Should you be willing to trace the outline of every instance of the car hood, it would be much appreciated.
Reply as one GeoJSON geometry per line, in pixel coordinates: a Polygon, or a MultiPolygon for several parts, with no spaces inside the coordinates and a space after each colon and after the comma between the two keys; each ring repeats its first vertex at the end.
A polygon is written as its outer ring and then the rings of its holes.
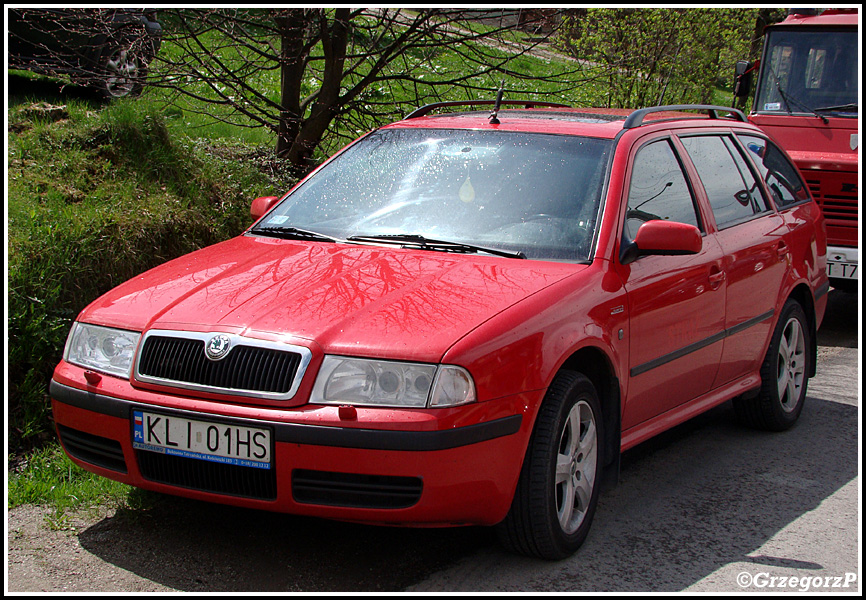
{"type": "Polygon", "coordinates": [[[585,267],[579,265],[385,247],[280,240],[251,236],[241,236],[169,262],[129,281],[96,300],[78,317],[82,321],[133,330],[164,329],[228,332],[318,345],[326,353],[438,362],[447,349],[467,333],[506,308],[585,267]]]}

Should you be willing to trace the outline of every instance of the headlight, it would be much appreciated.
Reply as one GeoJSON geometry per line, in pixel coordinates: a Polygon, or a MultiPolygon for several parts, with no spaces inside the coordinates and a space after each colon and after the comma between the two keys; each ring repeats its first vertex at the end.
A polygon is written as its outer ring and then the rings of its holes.
{"type": "Polygon", "coordinates": [[[468,372],[459,367],[397,362],[332,356],[326,356],[324,360],[312,392],[310,403],[361,405],[391,407],[443,407],[464,404],[475,400],[474,382],[468,372]]]}
{"type": "Polygon", "coordinates": [[[74,323],[66,344],[64,355],[64,360],[73,364],[105,373],[125,378],[129,378],[135,350],[138,344],[140,333],[121,330],[81,323],[74,323]]]}

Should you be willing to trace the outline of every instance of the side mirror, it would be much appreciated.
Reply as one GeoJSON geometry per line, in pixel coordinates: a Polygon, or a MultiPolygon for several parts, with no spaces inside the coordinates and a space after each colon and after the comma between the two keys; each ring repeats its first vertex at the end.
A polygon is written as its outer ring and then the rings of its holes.
{"type": "Polygon", "coordinates": [[[250,213],[254,220],[258,220],[274,206],[279,199],[277,196],[267,196],[256,198],[252,203],[250,213]]]}
{"type": "Polygon", "coordinates": [[[653,255],[687,255],[700,253],[702,246],[702,236],[697,227],[688,224],[659,220],[651,220],[640,226],[634,239],[631,243],[623,245],[620,255],[621,264],[629,264],[642,256],[653,255]]]}
{"type": "Polygon", "coordinates": [[[751,82],[754,63],[747,61],[738,61],[735,66],[735,72],[733,94],[734,98],[747,98],[751,91],[751,82]]]}

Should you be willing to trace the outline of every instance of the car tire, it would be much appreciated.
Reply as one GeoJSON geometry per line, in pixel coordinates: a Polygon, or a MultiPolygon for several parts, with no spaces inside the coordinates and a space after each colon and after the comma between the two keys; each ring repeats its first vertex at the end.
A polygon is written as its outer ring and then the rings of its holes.
{"type": "Polygon", "coordinates": [[[98,91],[105,99],[112,99],[136,96],[140,94],[147,74],[148,58],[141,52],[136,51],[133,44],[120,42],[108,45],[102,53],[99,60],[100,70],[100,78],[98,84],[98,91]]]}
{"type": "Polygon", "coordinates": [[[773,431],[783,431],[794,425],[798,419],[805,401],[808,379],[811,368],[811,329],[803,308],[795,300],[790,300],[784,305],[761,369],[762,386],[757,396],[736,398],[733,402],[734,410],[741,421],[750,427],[773,431]]]}
{"type": "Polygon", "coordinates": [[[603,422],[598,395],[592,382],[582,374],[564,370],[556,377],[545,395],[529,444],[512,504],[504,521],[497,526],[497,533],[503,546],[516,553],[552,560],[564,558],[574,553],[581,546],[587,535],[597,506],[602,466],[603,422]]]}

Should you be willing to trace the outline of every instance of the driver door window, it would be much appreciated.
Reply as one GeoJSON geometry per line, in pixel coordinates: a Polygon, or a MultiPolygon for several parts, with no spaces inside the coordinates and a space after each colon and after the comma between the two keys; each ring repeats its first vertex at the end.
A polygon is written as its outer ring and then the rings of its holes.
{"type": "Polygon", "coordinates": [[[638,229],[644,222],[659,219],[690,224],[702,229],[696,210],[693,196],[679,161],[676,156],[669,140],[665,139],[650,143],[639,150],[634,161],[628,197],[625,230],[625,235],[630,239],[634,239],[638,229]]]}

